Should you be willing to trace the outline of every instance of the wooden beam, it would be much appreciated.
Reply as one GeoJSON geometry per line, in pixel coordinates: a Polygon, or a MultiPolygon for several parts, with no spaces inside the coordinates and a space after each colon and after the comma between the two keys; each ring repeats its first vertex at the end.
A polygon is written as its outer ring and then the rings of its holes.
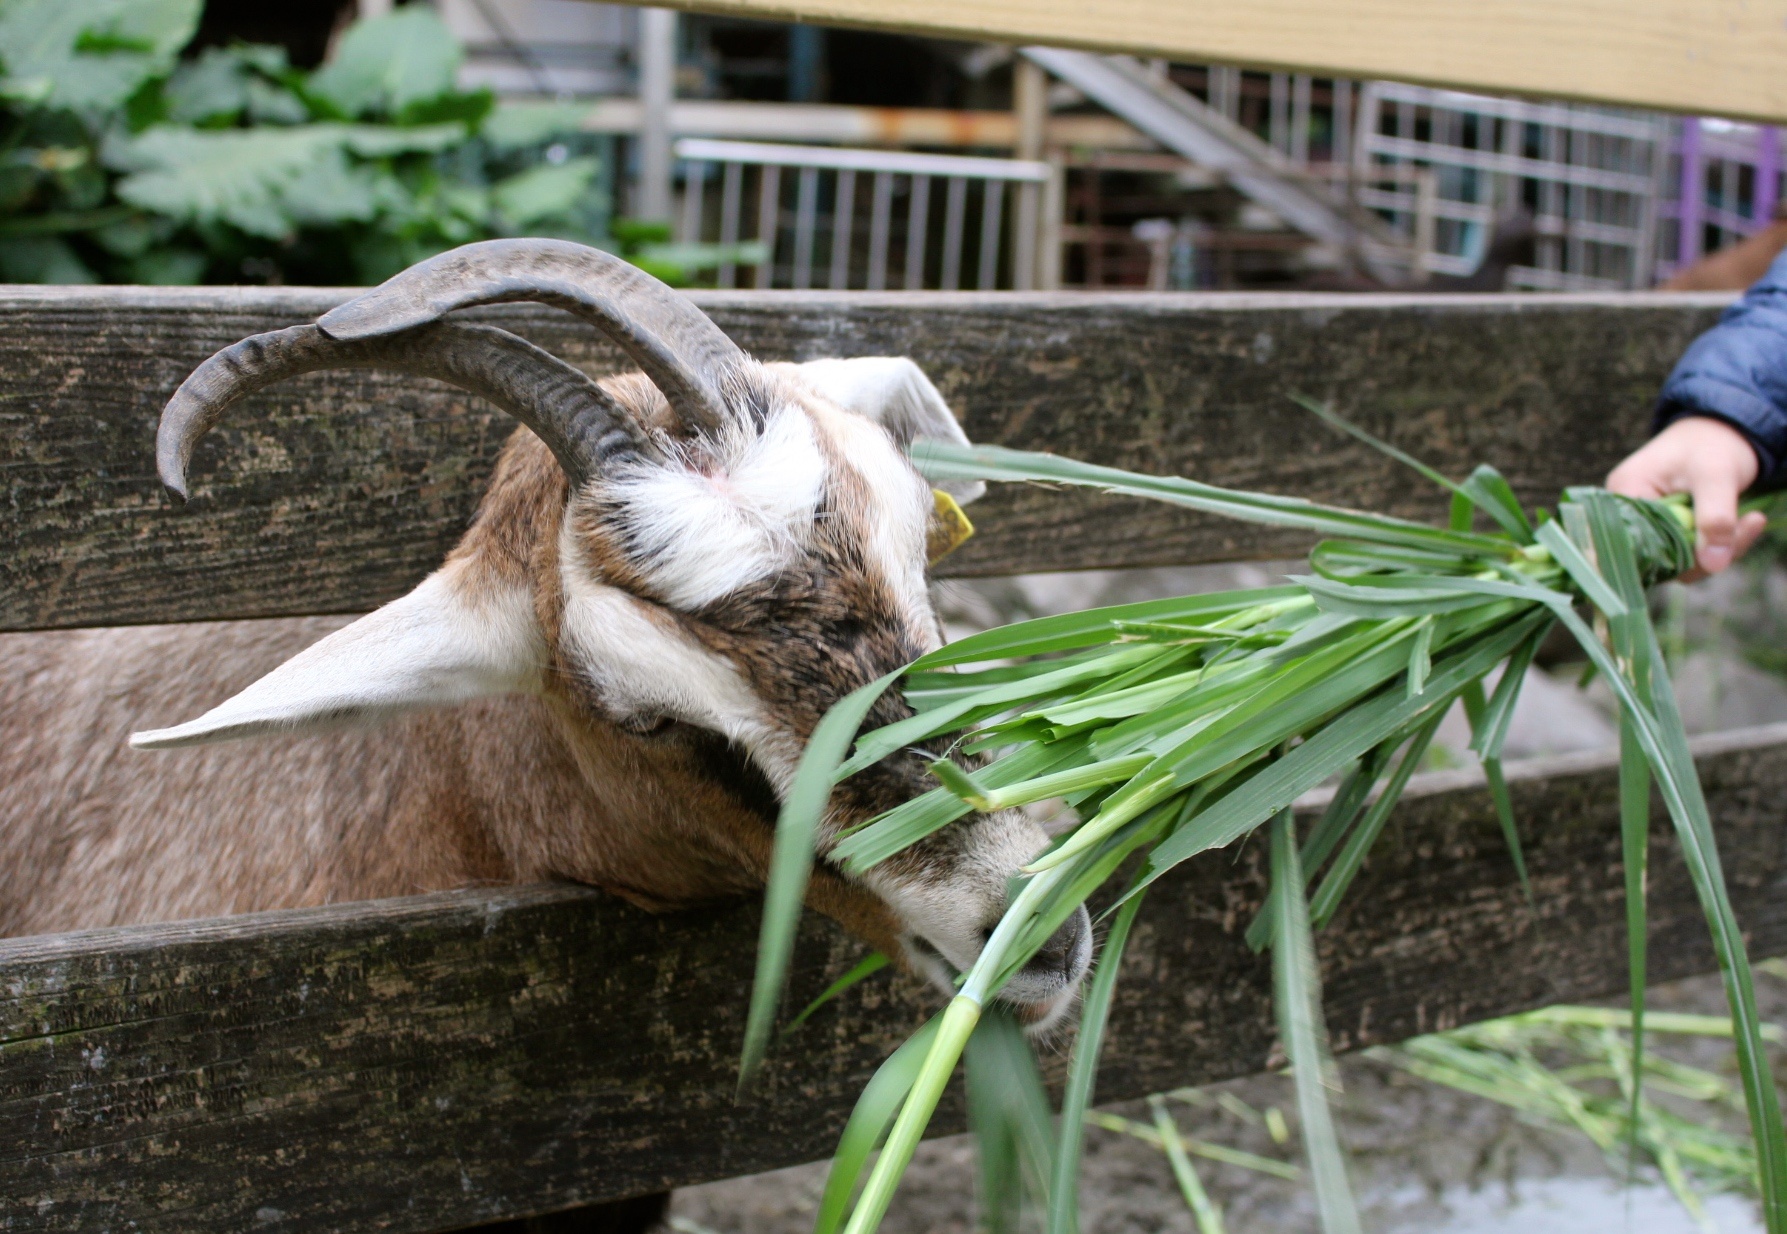
{"type": "MultiPolygon", "coordinates": [[[[589,891],[537,888],[471,892],[225,919],[0,941],[0,1224],[10,1231],[440,1230],[823,1158],[876,1062],[938,1003],[911,979],[880,979],[826,1007],[773,1054],[761,1094],[741,1108],[732,1099],[756,927],[751,904],[654,918],[589,891]]],[[[1524,901],[1486,794],[1471,776],[1451,772],[1417,782],[1320,945],[1331,1028],[1347,1050],[1546,1004],[1614,995],[1626,973],[1615,768],[1607,760],[1580,757],[1510,769],[1537,905],[1524,901]]],[[[1104,1102],[1258,1071],[1273,1044],[1269,966],[1242,937],[1268,886],[1263,847],[1256,844],[1191,861],[1151,891],[1126,954],[1098,1096],[1104,1102]]],[[[1755,955],[1787,949],[1787,725],[1700,742],[1699,759],[1738,916],[1755,955]]],[[[1711,947],[1670,829],[1656,818],[1650,891],[1653,978],[1661,980],[1710,969],[1711,947]]],[[[788,1006],[799,1007],[854,960],[858,950],[827,924],[809,921],[799,940],[788,1006]]],[[[960,1101],[950,1100],[935,1130],[961,1127],[960,1101]]],[[[1047,1054],[1058,1081],[1064,1051],[1047,1054]]]]}
{"type": "MultiPolygon", "coordinates": [[[[1019,124],[1012,112],[819,104],[760,103],[724,100],[678,100],[669,108],[672,134],[751,140],[817,142],[853,145],[992,149],[1022,147],[1019,124]]],[[[1103,113],[1049,116],[1045,131],[1047,145],[1098,150],[1158,150],[1157,144],[1120,119],[1103,113]]],[[[635,98],[613,97],[593,101],[580,126],[584,132],[630,134],[639,131],[642,111],[635,98]]],[[[1040,143],[1033,155],[1018,151],[1018,158],[1042,158],[1040,143]]]]}
{"type": "Polygon", "coordinates": [[[1342,5],[1319,0],[1107,0],[1092,4],[1066,0],[678,0],[677,8],[739,16],[871,27],[951,38],[1071,47],[1357,78],[1381,78],[1469,90],[1775,121],[1787,119],[1787,0],[1352,0],[1342,5]]]}
{"type": "MultiPolygon", "coordinates": [[[[1595,481],[1645,434],[1650,402],[1676,355],[1715,318],[1726,297],[1653,294],[1456,296],[700,293],[696,298],[743,344],[764,359],[908,353],[932,375],[976,439],[1416,517],[1444,518],[1444,502],[1407,471],[1328,429],[1288,400],[1293,391],[1329,400],[1368,427],[1456,475],[1483,461],[1505,469],[1526,501],[1550,504],[1564,485],[1595,481]]],[[[463,528],[510,422],[477,401],[437,384],[357,371],[310,375],[246,400],[197,452],[192,505],[170,508],[153,475],[153,442],[159,406],[197,362],[252,332],[313,319],[345,294],[317,289],[8,288],[0,297],[0,630],[364,610],[400,594],[436,565],[463,528]]],[[[973,509],[980,534],[944,563],[944,573],[979,574],[1289,556],[1307,546],[1296,536],[1138,503],[1004,486],[973,509]]],[[[486,314],[594,372],[616,367],[618,355],[563,313],[519,305],[486,314]]]]}

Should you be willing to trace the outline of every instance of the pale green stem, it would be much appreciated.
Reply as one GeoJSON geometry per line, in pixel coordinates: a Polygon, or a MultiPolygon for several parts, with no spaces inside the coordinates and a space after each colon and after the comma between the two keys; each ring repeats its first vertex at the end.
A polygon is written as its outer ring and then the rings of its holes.
{"type": "Polygon", "coordinates": [[[1123,789],[1096,817],[1083,825],[1060,847],[1039,857],[1024,868],[1026,873],[1038,874],[1056,868],[1080,855],[1141,814],[1177,792],[1180,787],[1170,774],[1147,783],[1126,796],[1123,789]]]}
{"type": "Polygon", "coordinates": [[[1032,877],[1008,909],[965,980],[961,991],[946,1009],[921,1070],[903,1106],[845,1230],[845,1234],[873,1234],[880,1223],[989,997],[991,984],[1003,965],[1003,956],[1052,889],[1069,873],[1058,870],[1032,877]]]}

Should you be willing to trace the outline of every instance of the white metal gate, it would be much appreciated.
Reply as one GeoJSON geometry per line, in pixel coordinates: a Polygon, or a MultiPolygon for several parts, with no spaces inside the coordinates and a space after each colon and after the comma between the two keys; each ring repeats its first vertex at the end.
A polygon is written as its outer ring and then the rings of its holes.
{"type": "MultiPolygon", "coordinates": [[[[686,242],[713,242],[729,246],[754,238],[768,257],[750,269],[749,284],[758,288],[903,290],[976,288],[986,290],[1030,286],[1047,188],[1056,173],[1044,162],[686,138],[674,144],[683,180],[677,239],[686,242]]],[[[719,267],[720,287],[740,286],[742,269],[735,263],[719,267]]]]}
{"type": "Polygon", "coordinates": [[[1648,287],[1653,275],[1656,210],[1668,135],[1664,119],[1646,113],[1495,98],[1393,83],[1369,82],[1361,88],[1352,152],[1359,201],[1382,212],[1405,231],[1415,227],[1420,180],[1410,170],[1431,169],[1433,236],[1426,264],[1437,273],[1468,274],[1478,266],[1497,215],[1522,205],[1531,212],[1538,233],[1536,262],[1510,271],[1510,285],[1537,288],[1648,287]]]}

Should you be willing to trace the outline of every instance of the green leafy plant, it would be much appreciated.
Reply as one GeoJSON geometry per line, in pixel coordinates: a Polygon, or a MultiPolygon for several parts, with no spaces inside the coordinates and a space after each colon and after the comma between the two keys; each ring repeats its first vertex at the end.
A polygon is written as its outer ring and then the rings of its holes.
{"type": "Polygon", "coordinates": [[[461,48],[433,10],[416,4],[358,23],[345,32],[329,61],[312,73],[294,69],[277,46],[210,48],[185,63],[177,55],[196,29],[200,0],[10,0],[0,11],[0,120],[5,132],[0,178],[0,277],[18,281],[93,282],[295,281],[324,284],[375,282],[443,248],[495,235],[546,234],[592,242],[605,238],[609,211],[596,139],[580,134],[578,108],[549,104],[498,104],[487,91],[456,88],[461,48]]]}
{"type": "MultiPolygon", "coordinates": [[[[1519,877],[1525,867],[1499,758],[1526,665],[1553,626],[1564,625],[1618,697],[1622,723],[1621,819],[1625,842],[1634,1053],[1643,1055],[1644,875],[1652,783],[1661,791],[1710,927],[1725,987],[1770,1234],[1787,1234],[1787,1149],[1742,940],[1732,914],[1706,808],[1646,606],[1645,585],[1684,572],[1694,555],[1687,503],[1634,501],[1592,487],[1567,490],[1556,517],[1528,517],[1501,476],[1486,466],[1458,483],[1367,437],[1452,493],[1452,518],[1444,528],[1301,501],[1119,471],[1046,455],[920,443],[913,456],[929,478],[1081,485],[1328,536],[1310,555],[1311,573],[1280,587],[1153,601],[1025,622],[972,635],[854,693],[824,718],[808,747],[780,820],[740,1080],[748,1084],[768,1044],[820,814],[834,783],[915,742],[949,735],[978,765],[938,759],[936,788],[845,835],[830,856],[859,874],[969,813],[1063,797],[1081,819],[1016,879],[1010,906],[945,1009],[878,1072],[835,1160],[818,1230],[876,1230],[946,1084],[1000,989],[1094,890],[1132,867],[1086,998],[1045,1195],[1050,1234],[1076,1229],[1078,1144],[1127,925],[1152,882],[1183,861],[1269,827],[1273,876],[1269,899],[1248,934],[1255,947],[1272,947],[1281,1041],[1293,1072],[1309,1173],[1327,1231],[1359,1229],[1344,1157],[1325,1105],[1331,1078],[1310,932],[1330,922],[1445,713],[1462,701],[1519,877]],[[1288,811],[1299,796],[1334,776],[1340,787],[1312,831],[1299,839],[1288,811]],[[856,737],[870,703],[898,681],[916,715],[856,737]]],[[[1023,1178],[1012,1132],[992,1141],[1000,1178],[1023,1178]]],[[[1641,1119],[1642,1070],[1631,1075],[1632,1126],[1641,1119]]],[[[1009,1067],[1005,1083],[1028,1092],[1035,1080],[1009,1067]]],[[[1023,1187],[1004,1184],[994,1195],[1008,1207],[1023,1187]]]]}

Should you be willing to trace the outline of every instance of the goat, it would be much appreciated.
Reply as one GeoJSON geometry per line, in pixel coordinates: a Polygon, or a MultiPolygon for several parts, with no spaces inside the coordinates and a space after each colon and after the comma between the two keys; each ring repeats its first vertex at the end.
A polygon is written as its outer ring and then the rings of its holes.
{"type": "MultiPolygon", "coordinates": [[[[194,446],[242,396],[294,374],[336,367],[380,367],[449,382],[483,397],[522,422],[503,450],[473,521],[442,566],[406,595],[363,617],[44,633],[0,639],[0,704],[13,731],[40,737],[0,744],[0,933],[25,933],[316,904],[493,883],[575,879],[660,911],[762,887],[780,803],[815,724],[839,698],[941,644],[925,576],[934,496],[902,451],[916,437],[967,440],[936,389],[911,360],[880,358],[766,364],[749,357],[688,300],[614,256],[563,241],[480,242],[428,259],[308,324],[254,336],[216,353],[187,378],[164,410],[156,450],[164,485],[183,501],[194,446]],[[521,299],[565,307],[611,337],[641,370],[598,381],[505,330],[446,319],[456,309],[521,299]],[[120,752],[132,717],[187,714],[236,689],[196,719],[129,737],[136,750],[178,750],[155,762],[120,752]]],[[[1014,810],[971,816],[860,877],[826,860],[837,834],[933,786],[925,766],[938,750],[895,754],[834,790],[807,904],[940,983],[970,966],[1007,903],[1007,881],[1047,843],[1038,825],[1014,810]]],[[[1090,961],[1090,925],[1082,909],[1007,989],[1016,1013],[1038,1028],[1062,1015],[1090,961]]],[[[870,713],[870,726],[911,714],[894,691],[870,713]]]]}

